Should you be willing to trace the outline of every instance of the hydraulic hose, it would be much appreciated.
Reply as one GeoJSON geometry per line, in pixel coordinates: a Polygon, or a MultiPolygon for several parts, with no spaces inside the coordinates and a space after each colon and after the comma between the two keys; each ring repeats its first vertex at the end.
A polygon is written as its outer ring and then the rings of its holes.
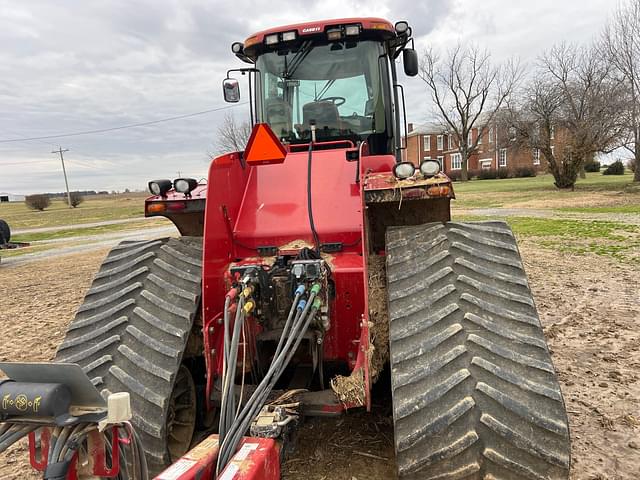
{"type": "MultiPolygon", "coordinates": [[[[309,144],[308,154],[307,177],[307,207],[310,229],[313,237],[315,249],[319,255],[321,246],[319,238],[315,225],[313,216],[312,197],[312,151],[313,139],[309,144]]],[[[315,133],[315,126],[313,126],[314,131],[315,133]]]]}
{"type": "Polygon", "coordinates": [[[242,436],[257,413],[264,403],[269,393],[273,388],[294,354],[302,340],[304,334],[321,305],[320,301],[315,299],[321,288],[320,284],[315,284],[311,289],[309,298],[302,309],[296,315],[291,332],[282,349],[274,358],[267,373],[243,408],[226,437],[222,440],[217,465],[217,472],[220,473],[233,454],[242,436]]]}
{"type": "MultiPolygon", "coordinates": [[[[266,398],[275,385],[282,371],[278,371],[276,375],[272,378],[267,387],[254,402],[252,396],[252,401],[247,403],[247,405],[253,405],[250,409],[249,414],[234,431],[230,441],[229,440],[222,445],[218,460],[218,474],[224,468],[231,458],[235,451],[244,433],[259,410],[264,404],[266,398]]],[[[287,354],[285,358],[284,367],[288,364],[295,353],[301,342],[305,331],[309,326],[316,313],[320,308],[321,304],[319,300],[316,300],[310,313],[307,317],[301,315],[300,319],[304,321],[303,327],[296,339],[294,347],[288,352],[282,352],[287,354]]]]}

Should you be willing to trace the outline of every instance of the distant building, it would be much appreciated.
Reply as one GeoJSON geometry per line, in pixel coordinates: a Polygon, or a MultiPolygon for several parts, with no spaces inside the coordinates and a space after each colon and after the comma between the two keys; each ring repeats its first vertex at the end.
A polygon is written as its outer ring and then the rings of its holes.
{"type": "MultiPolygon", "coordinates": [[[[474,142],[482,129],[482,136],[477,146],[477,150],[469,157],[468,171],[473,173],[483,169],[492,170],[504,168],[511,170],[522,167],[530,167],[537,171],[544,171],[546,167],[546,160],[539,150],[522,148],[515,143],[514,133],[494,123],[489,125],[474,127],[468,140],[470,144],[474,142]]],[[[416,126],[409,122],[408,127],[408,134],[405,140],[406,148],[406,160],[410,161],[417,165],[423,160],[428,159],[438,160],[446,174],[462,169],[462,159],[455,136],[440,124],[432,123],[416,126]]],[[[552,146],[554,141],[552,136],[552,146]]]]}
{"type": "Polygon", "coordinates": [[[25,200],[25,196],[2,192],[0,192],[0,203],[9,202],[22,202],[25,200]]]}

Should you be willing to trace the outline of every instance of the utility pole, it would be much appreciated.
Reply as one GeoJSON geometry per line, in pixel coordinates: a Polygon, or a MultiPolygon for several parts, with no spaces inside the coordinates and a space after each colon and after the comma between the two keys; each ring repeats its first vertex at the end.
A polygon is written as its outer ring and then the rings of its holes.
{"type": "Polygon", "coordinates": [[[62,149],[60,146],[59,149],[50,153],[55,154],[59,154],[60,156],[64,176],[67,195],[68,206],[69,208],[73,208],[72,206],[69,188],[68,183],[65,166],[64,162],[63,153],[69,151],[68,149],[62,149]]]}

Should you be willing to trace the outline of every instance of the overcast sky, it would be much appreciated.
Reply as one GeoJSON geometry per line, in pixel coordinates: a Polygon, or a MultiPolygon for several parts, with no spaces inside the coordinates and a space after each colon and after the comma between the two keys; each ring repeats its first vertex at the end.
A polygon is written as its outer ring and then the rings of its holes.
{"type": "MultiPolygon", "coordinates": [[[[498,0],[409,0],[384,1],[328,0],[321,2],[273,0],[267,2],[204,0],[116,0],[76,1],[0,0],[0,140],[100,129],[228,107],[222,100],[220,83],[227,69],[244,65],[230,53],[230,42],[243,39],[259,29],[301,21],[352,16],[382,16],[394,22],[403,18],[411,23],[419,51],[429,44],[440,50],[459,40],[488,48],[496,61],[517,55],[524,62],[533,62],[541,51],[562,40],[588,42],[602,27],[615,3],[610,0],[538,0],[534,1],[498,0]]],[[[97,189],[116,190],[144,188],[147,179],[182,176],[205,177],[215,132],[226,111],[219,111],[150,126],[43,141],[0,143],[0,191],[23,193],[63,191],[64,185],[59,158],[49,152],[59,145],[70,150],[65,154],[71,190],[97,189]]],[[[429,118],[432,107],[420,80],[401,78],[407,86],[408,120],[418,124],[429,118]]],[[[248,114],[244,106],[231,109],[240,121],[248,114]]]]}

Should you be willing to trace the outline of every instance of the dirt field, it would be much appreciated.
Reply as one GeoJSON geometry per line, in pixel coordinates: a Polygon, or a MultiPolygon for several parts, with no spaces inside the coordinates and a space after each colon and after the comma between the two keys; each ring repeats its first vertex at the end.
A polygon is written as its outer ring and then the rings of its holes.
{"type": "MultiPolygon", "coordinates": [[[[572,479],[599,480],[632,480],[640,477],[640,309],[640,269],[636,266],[626,266],[609,258],[590,254],[577,256],[542,249],[524,239],[521,248],[529,277],[558,371],[569,413],[573,442],[572,479]]],[[[1,267],[0,315],[3,337],[0,343],[0,360],[50,360],[62,336],[105,252],[105,250],[13,267],[1,267]]],[[[308,421],[300,433],[297,453],[285,463],[284,478],[315,480],[389,479],[394,477],[393,450],[389,398],[378,394],[373,416],[355,411],[337,419],[308,421]]],[[[41,478],[30,473],[24,445],[18,445],[0,458],[0,480],[41,478]]]]}

